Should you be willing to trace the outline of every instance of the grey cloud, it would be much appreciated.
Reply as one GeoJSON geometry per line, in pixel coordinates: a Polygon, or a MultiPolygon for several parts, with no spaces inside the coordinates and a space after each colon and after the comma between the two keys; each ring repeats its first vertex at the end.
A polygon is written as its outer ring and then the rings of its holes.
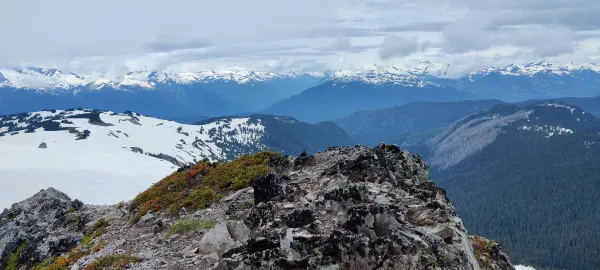
{"type": "MultiPolygon", "coordinates": [[[[0,63],[42,63],[75,62],[78,69],[91,65],[122,72],[122,65],[113,63],[117,60],[129,63],[138,60],[149,66],[160,67],[193,61],[201,64],[213,59],[219,63],[237,59],[250,59],[254,62],[267,61],[283,57],[286,64],[305,64],[301,60],[337,61],[335,56],[341,52],[354,54],[343,65],[381,62],[393,58],[422,53],[425,49],[438,48],[440,53],[433,61],[467,53],[477,55],[485,49],[503,50],[504,46],[518,47],[519,52],[500,53],[497,57],[502,58],[510,54],[529,59],[560,56],[564,59],[580,57],[584,54],[578,44],[589,42],[600,36],[600,3],[595,0],[384,0],[307,0],[297,1],[263,0],[248,1],[238,0],[209,1],[183,0],[173,4],[158,0],[96,0],[82,1],[72,0],[50,1],[39,0],[17,1],[7,4],[0,0],[0,63]],[[384,42],[379,46],[357,45],[359,40],[377,44],[382,38],[384,42]],[[402,38],[403,33],[413,34],[416,38],[402,38]],[[326,40],[334,41],[325,45],[326,40]]],[[[427,56],[434,50],[427,50],[427,56]]]]}
{"type": "Polygon", "coordinates": [[[211,43],[209,39],[200,39],[185,41],[172,41],[166,37],[162,37],[146,44],[145,46],[154,52],[169,51],[184,49],[194,49],[210,47],[211,43]]]}
{"type": "Polygon", "coordinates": [[[335,39],[330,45],[319,48],[319,51],[324,52],[343,52],[358,53],[376,47],[372,45],[354,45],[351,39],[347,37],[341,37],[335,39]]]}
{"type": "Polygon", "coordinates": [[[427,45],[422,43],[421,43],[415,38],[407,38],[399,36],[387,36],[384,40],[381,46],[378,51],[378,54],[381,59],[386,60],[391,58],[408,56],[421,50],[427,45]]]}
{"type": "Polygon", "coordinates": [[[445,28],[450,22],[421,22],[423,23],[418,23],[402,25],[392,26],[386,26],[378,30],[385,32],[438,32],[445,28]]]}

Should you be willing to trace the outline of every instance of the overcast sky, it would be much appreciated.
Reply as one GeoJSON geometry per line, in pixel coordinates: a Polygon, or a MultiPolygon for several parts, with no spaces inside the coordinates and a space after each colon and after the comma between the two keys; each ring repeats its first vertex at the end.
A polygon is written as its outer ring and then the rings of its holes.
{"type": "Polygon", "coordinates": [[[466,71],[479,67],[546,60],[562,63],[573,62],[597,62],[600,55],[600,1],[594,0],[296,0],[173,0],[169,1],[139,0],[0,0],[0,65],[11,66],[30,65],[61,68],[73,71],[102,71],[123,72],[137,70],[191,71],[218,68],[242,68],[263,71],[318,71],[376,64],[389,65],[424,60],[448,63],[466,71]]]}

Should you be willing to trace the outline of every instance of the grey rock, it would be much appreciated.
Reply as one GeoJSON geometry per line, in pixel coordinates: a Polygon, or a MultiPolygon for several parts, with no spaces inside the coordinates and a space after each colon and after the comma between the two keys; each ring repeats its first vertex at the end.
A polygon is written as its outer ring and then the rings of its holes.
{"type": "Polygon", "coordinates": [[[10,254],[26,243],[26,248],[22,257],[34,259],[29,262],[34,263],[47,257],[61,254],[70,250],[80,242],[83,235],[82,231],[85,223],[89,218],[86,214],[76,213],[84,204],[77,200],[73,201],[65,194],[52,188],[41,191],[24,201],[12,205],[10,209],[5,209],[0,215],[0,268],[7,263],[10,254]],[[79,222],[74,222],[75,218],[79,222]]]}
{"type": "Polygon", "coordinates": [[[208,254],[213,253],[221,254],[235,246],[235,240],[231,236],[225,222],[221,222],[205,234],[200,242],[199,251],[204,254],[208,254]]]}
{"type": "Polygon", "coordinates": [[[45,142],[41,142],[38,147],[38,148],[42,149],[46,149],[47,148],[47,144],[45,142]]]}
{"type": "Polygon", "coordinates": [[[246,242],[251,231],[250,230],[244,223],[243,221],[236,221],[232,222],[228,222],[227,224],[227,228],[232,238],[236,241],[242,242],[246,242]]]}

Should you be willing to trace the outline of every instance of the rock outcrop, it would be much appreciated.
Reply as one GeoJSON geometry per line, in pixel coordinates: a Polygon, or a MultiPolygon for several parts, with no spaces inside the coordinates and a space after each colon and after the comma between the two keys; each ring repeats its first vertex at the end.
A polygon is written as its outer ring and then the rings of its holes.
{"type": "Polygon", "coordinates": [[[273,158],[270,163],[273,172],[253,181],[252,187],[232,192],[208,208],[190,213],[183,207],[176,218],[161,212],[148,213],[133,224],[126,204],[111,206],[85,206],[52,189],[43,191],[3,212],[0,218],[0,248],[3,266],[22,243],[29,240],[27,251],[19,255],[18,264],[28,266],[78,245],[78,255],[67,266],[78,270],[116,254],[126,254],[130,260],[121,260],[121,265],[137,269],[420,269],[514,269],[506,253],[495,242],[479,237],[470,237],[443,190],[428,179],[427,166],[419,156],[412,156],[393,145],[381,145],[375,148],[359,147],[336,147],[311,156],[273,158]],[[72,213],[85,216],[84,228],[69,225],[67,216],[72,213]],[[100,216],[107,221],[101,232],[91,234],[100,216]]]}

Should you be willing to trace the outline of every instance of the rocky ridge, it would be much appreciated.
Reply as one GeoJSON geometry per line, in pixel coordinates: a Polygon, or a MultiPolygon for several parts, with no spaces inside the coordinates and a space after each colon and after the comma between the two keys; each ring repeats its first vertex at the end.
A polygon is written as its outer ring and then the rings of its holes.
{"type": "Polygon", "coordinates": [[[272,172],[253,181],[251,187],[231,192],[206,209],[193,212],[182,208],[176,218],[160,211],[147,213],[134,224],[128,203],[110,206],[84,205],[53,189],[44,190],[25,201],[15,204],[0,215],[0,266],[28,269],[37,264],[38,269],[116,269],[124,268],[145,269],[442,269],[514,269],[507,255],[495,242],[479,237],[470,237],[443,190],[429,180],[428,167],[418,155],[411,156],[396,146],[383,144],[375,148],[358,147],[336,147],[310,156],[303,154],[298,157],[278,156],[269,160],[272,172]]]}

